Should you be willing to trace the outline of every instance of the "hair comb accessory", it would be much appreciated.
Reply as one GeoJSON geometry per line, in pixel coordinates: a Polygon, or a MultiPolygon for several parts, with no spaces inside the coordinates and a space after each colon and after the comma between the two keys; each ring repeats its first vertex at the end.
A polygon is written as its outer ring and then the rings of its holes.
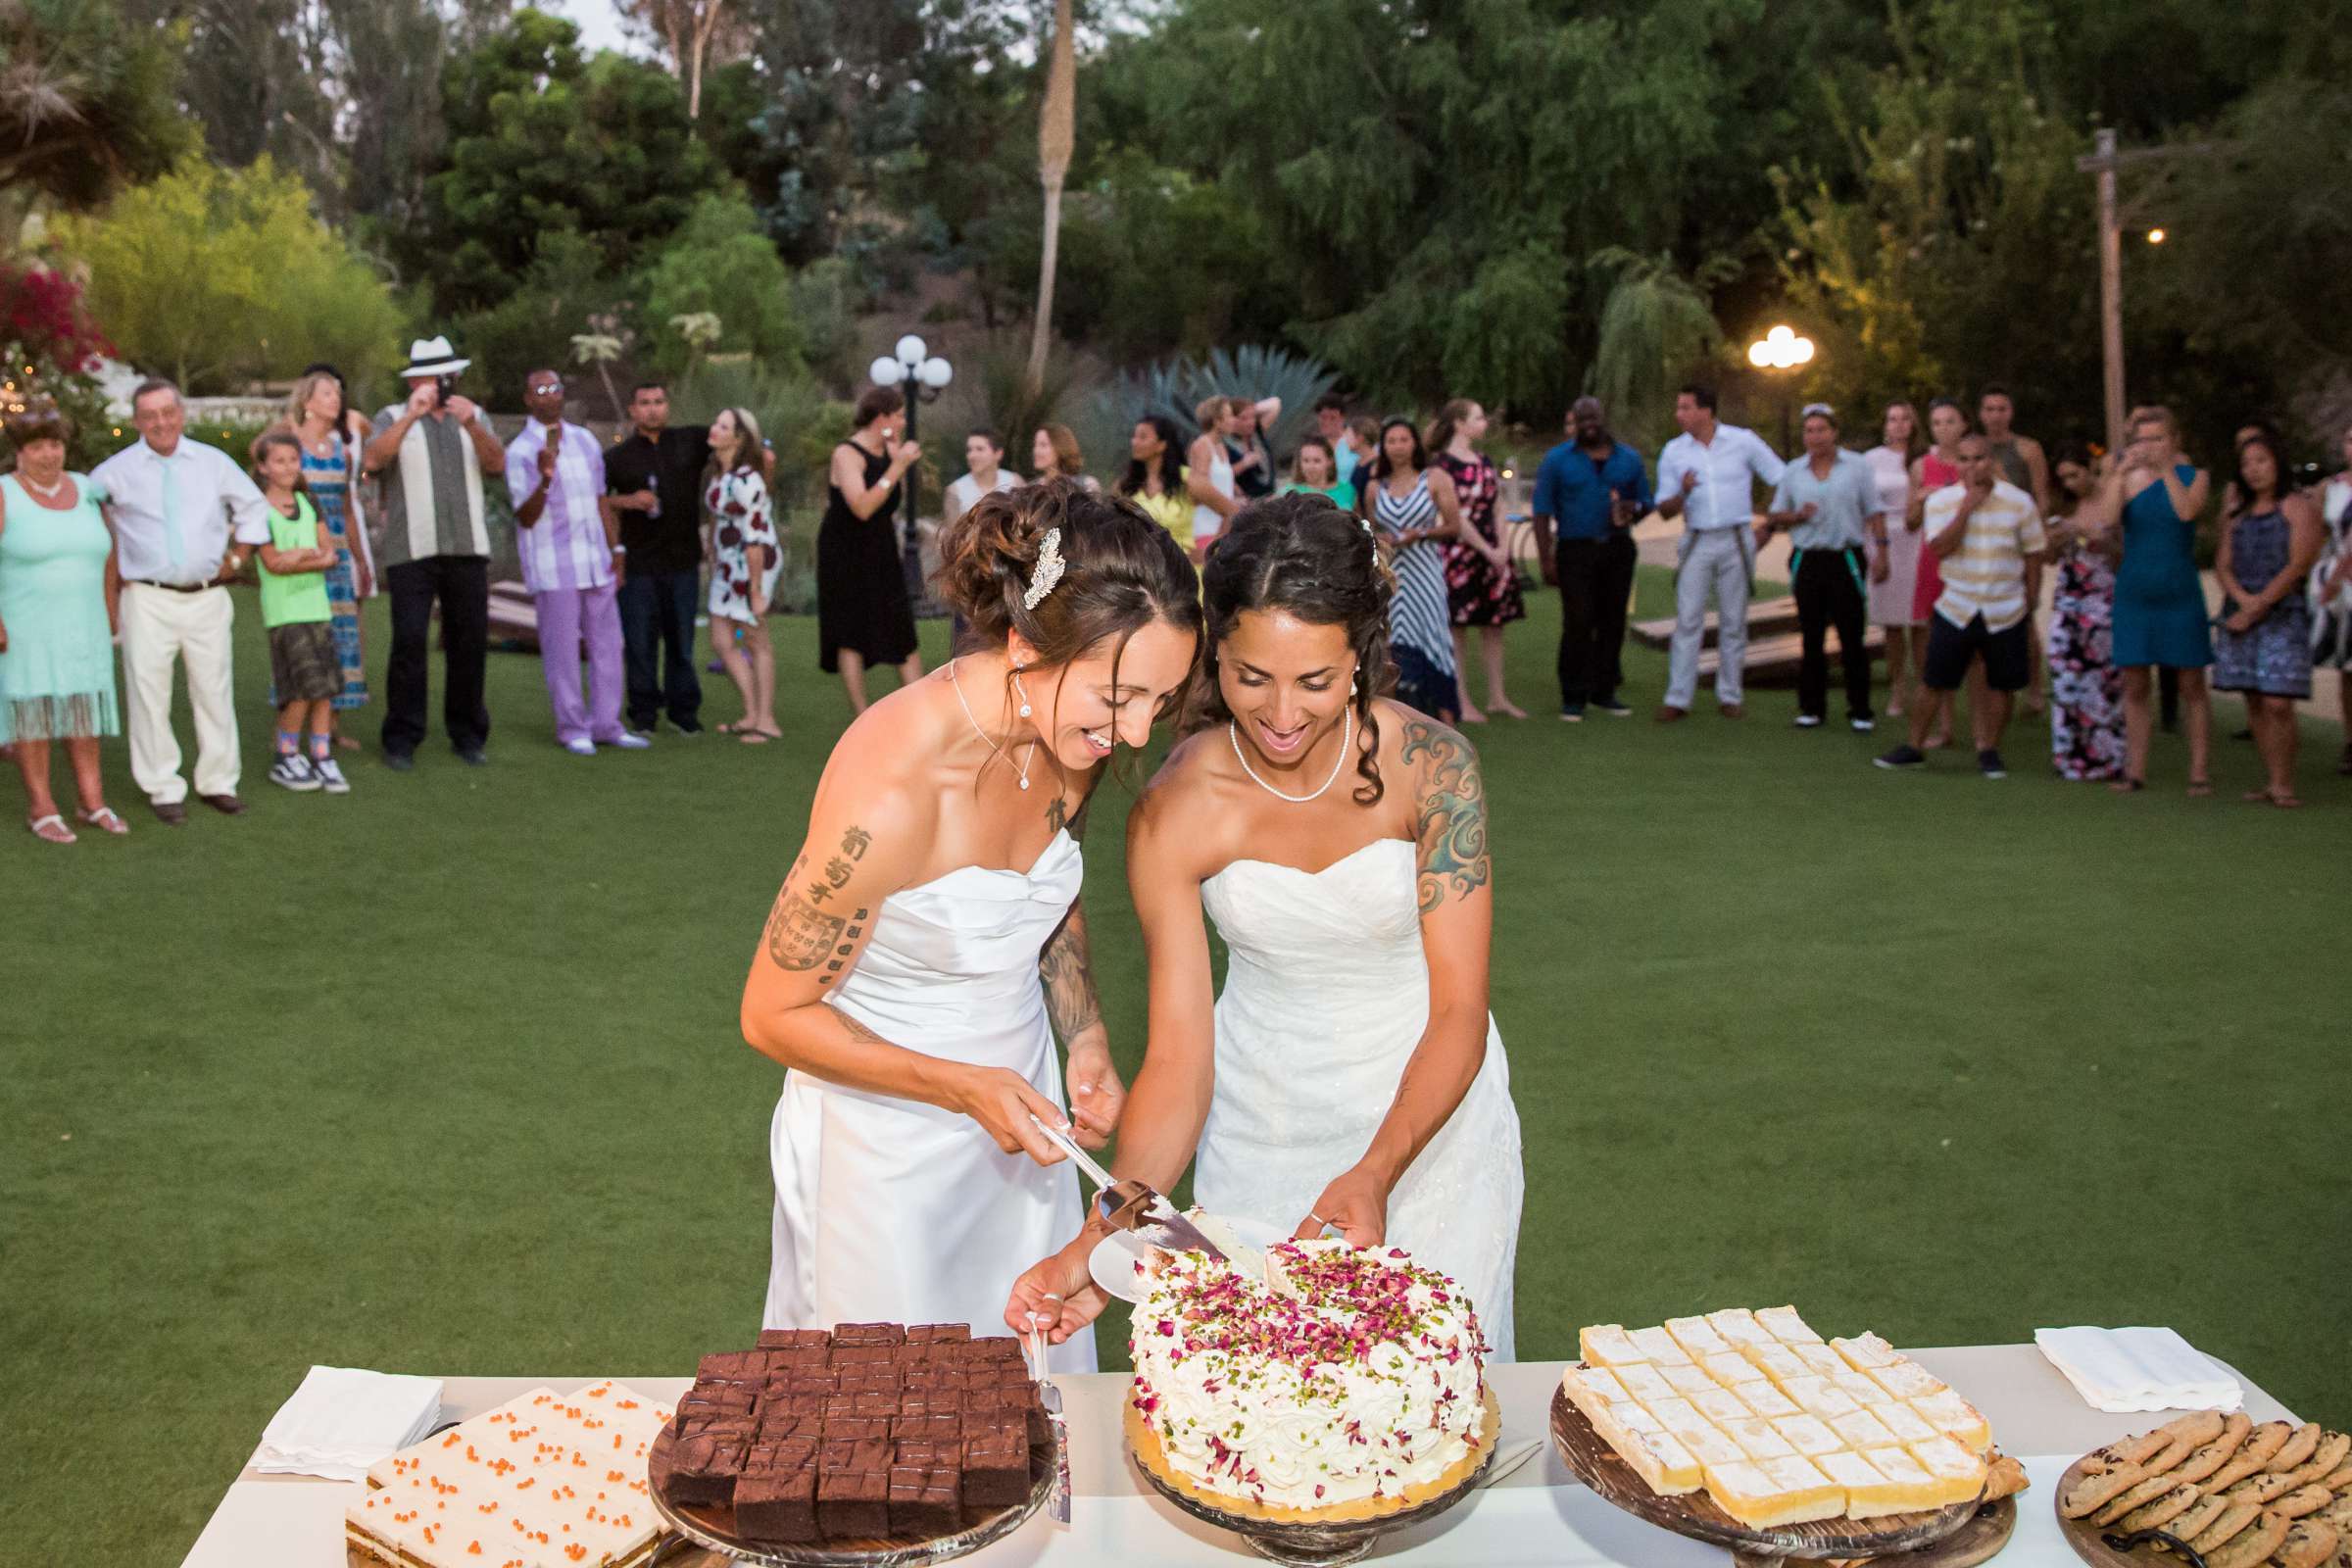
{"type": "Polygon", "coordinates": [[[1062,578],[1065,568],[1065,563],[1060,552],[1061,530],[1057,526],[1046,532],[1039,548],[1035,569],[1023,597],[1024,609],[1032,611],[1050,594],[1062,578]]]}

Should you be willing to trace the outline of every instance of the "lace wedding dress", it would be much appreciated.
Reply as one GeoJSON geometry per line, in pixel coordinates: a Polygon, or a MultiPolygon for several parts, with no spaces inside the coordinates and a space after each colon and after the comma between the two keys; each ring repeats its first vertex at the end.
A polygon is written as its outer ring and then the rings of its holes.
{"type": "MultiPolygon", "coordinates": [[[[1292,1230],[1304,1218],[1329,1182],[1356,1163],[1387,1111],[1428,1019],[1429,986],[1417,904],[1417,850],[1408,840],[1379,840],[1316,873],[1256,860],[1236,860],[1203,883],[1203,904],[1229,948],[1228,980],[1215,1007],[1215,1085],[1195,1174],[1195,1200],[1205,1210],[1292,1230]]],[[[1523,1193],[1520,1133],[1502,1043],[1490,1017],[1484,1064],[1457,1108],[1396,1186],[1388,1207],[1387,1240],[1457,1279],[1469,1295],[1497,1359],[1514,1356],[1513,1273],[1523,1193]]]]}
{"type": "MultiPolygon", "coordinates": [[[[1009,1289],[1019,1273],[1077,1235],[1083,1215],[1074,1166],[1040,1167],[1025,1154],[1004,1154],[973,1119],[924,1103],[844,1088],[789,1071],[770,1128],[774,1191],[771,1266],[763,1325],[773,1328],[828,1328],[843,1321],[968,1322],[976,1334],[999,1333],[1009,1289]]],[[[828,1003],[893,1043],[937,1056],[1012,1069],[1059,1106],[1064,1098],[1038,969],[1040,952],[1081,891],[1082,858],[1076,841],[1058,832],[1028,872],[970,866],[884,899],[867,947],[828,1003]]],[[[1092,1372],[1098,1363],[1091,1329],[1050,1352],[1056,1372],[1092,1372]]]]}

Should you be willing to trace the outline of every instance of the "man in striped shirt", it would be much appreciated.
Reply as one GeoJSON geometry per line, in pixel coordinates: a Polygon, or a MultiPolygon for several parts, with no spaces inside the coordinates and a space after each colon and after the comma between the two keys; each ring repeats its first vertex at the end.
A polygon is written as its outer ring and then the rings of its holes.
{"type": "Polygon", "coordinates": [[[1910,713],[1910,741],[1875,760],[1880,767],[1897,769],[1924,765],[1924,742],[1976,657],[1984,658],[1989,693],[1971,712],[1980,769],[1990,780],[2007,776],[1997,746],[2016,693],[2030,682],[2030,606],[2036,602],[2046,535],[2032,495],[1999,477],[1985,437],[1970,433],[1958,446],[1960,481],[1936,492],[1925,503],[1926,543],[1939,561],[1944,587],[1934,608],[1923,670],[1923,697],[1910,713]]]}
{"type": "Polygon", "coordinates": [[[586,428],[564,420],[565,386],[558,371],[539,368],[526,377],[526,402],[531,417],[507,450],[505,471],[518,528],[517,547],[526,586],[534,596],[546,686],[553,706],[559,742],[574,756],[593,757],[599,744],[644,750],[651,742],[624,729],[620,720],[624,682],[623,641],[616,597],[627,552],[618,540],[618,518],[608,502],[602,446],[586,428]],[[584,636],[588,655],[588,686],[583,695],[579,654],[584,636]]]}

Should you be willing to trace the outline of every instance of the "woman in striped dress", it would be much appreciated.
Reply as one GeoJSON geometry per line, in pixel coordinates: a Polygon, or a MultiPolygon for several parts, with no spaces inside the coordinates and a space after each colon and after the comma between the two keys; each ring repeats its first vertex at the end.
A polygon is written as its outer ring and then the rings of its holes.
{"type": "Polygon", "coordinates": [[[1421,435],[1411,419],[1394,416],[1383,424],[1370,481],[1358,495],[1358,514],[1366,519],[1388,555],[1396,585],[1389,610],[1391,656],[1397,668],[1396,699],[1448,724],[1458,720],[1458,685],[1445,560],[1445,541],[1461,538],[1463,527],[1455,486],[1446,471],[1430,466],[1421,435]]]}
{"type": "MultiPolygon", "coordinates": [[[[374,594],[373,567],[357,484],[359,448],[365,443],[365,423],[347,407],[343,385],[334,369],[317,366],[295,384],[286,423],[300,441],[302,476],[331,546],[337,551],[338,564],[326,572],[333,641],[342,677],[341,688],[331,701],[336,714],[366,706],[368,697],[359,602],[374,594]]],[[[358,750],[358,742],[339,734],[335,743],[343,750],[358,750]]]]}

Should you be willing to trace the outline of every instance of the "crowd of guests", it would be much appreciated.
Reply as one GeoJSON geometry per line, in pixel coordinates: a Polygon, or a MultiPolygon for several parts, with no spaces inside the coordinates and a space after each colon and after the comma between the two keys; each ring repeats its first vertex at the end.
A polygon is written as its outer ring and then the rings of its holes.
{"type": "MultiPolygon", "coordinates": [[[[714,728],[752,746],[780,739],[768,616],[784,556],[768,446],[749,409],[724,409],[706,425],[674,425],[663,384],[634,387],[627,435],[609,447],[564,416],[566,384],[552,368],[526,377],[524,427],[503,445],[456,382],[468,363],[439,337],[413,344],[402,401],[366,417],[331,366],[314,366],[244,462],[187,437],[179,389],[153,379],[133,392],[134,442],[84,475],[64,468],[71,428],[41,406],[10,421],[15,469],[0,479],[0,737],[24,776],[30,831],[54,843],[74,839],[51,783],[51,751],[67,753],[79,825],[115,835],[128,826],[104,800],[97,740],[127,731],[131,776],[161,822],[184,824],[190,788],[171,719],[174,669],[183,667],[197,743],[193,795],[225,815],[242,813],[227,586],[253,566],[270,652],[276,785],[347,794],[345,720],[370,700],[359,605],[380,591],[391,600],[379,743],[387,767],[408,771],[427,732],[430,627],[441,622],[444,737],[463,763],[486,762],[491,540],[486,485],[505,482],[559,744],[577,756],[648,748],[659,725],[703,730],[695,627],[704,618],[743,716],[714,728]]],[[[2352,430],[2340,475],[2298,490],[2277,432],[2260,423],[2238,431],[2214,566],[2225,604],[2209,616],[2193,545],[2214,478],[2185,459],[2169,410],[2135,409],[2122,453],[2044,447],[2017,431],[2007,391],[1884,409],[1875,447],[1855,451],[1833,408],[1805,409],[1801,451],[1785,460],[1753,431],[1720,420],[1711,389],[1691,384],[1677,395],[1678,435],[1650,462],[1614,432],[1598,399],[1580,398],[1535,475],[1530,509],[1542,580],[1560,592],[1559,717],[1627,716],[1622,653],[1638,555],[1633,527],[1651,513],[1680,523],[1674,629],[1659,722],[1691,713],[1712,612],[1718,711],[1739,719],[1758,550],[1786,532],[1800,644],[1795,724],[1828,723],[1833,628],[1848,726],[1876,729],[1873,627],[1886,658],[1886,717],[1908,731],[1878,764],[1912,769],[1948,745],[1963,707],[1979,769],[1997,778],[2013,701],[2046,715],[2057,775],[2143,790],[2159,708],[2186,733],[2189,792],[2211,794],[2211,689],[2241,693],[2266,777],[2246,799],[2296,807],[2296,702],[2311,695],[2313,665],[2352,663],[2352,430]]],[[[1191,437],[1161,414],[1138,420],[1114,486],[1200,564],[1243,505],[1277,492],[1322,494],[1378,539],[1396,580],[1389,638],[1401,700],[1450,722],[1527,717],[1505,689],[1504,634],[1527,613],[1481,405],[1455,399],[1428,421],[1361,416],[1326,394],[1293,452],[1272,450],[1280,400],[1213,396],[1198,406],[1191,437]],[[1473,645],[1485,703],[1472,700],[1473,645]]],[[[862,712],[877,665],[909,682],[923,673],[901,548],[906,476],[923,455],[906,437],[904,394],[876,386],[856,403],[850,435],[831,454],[816,551],[819,662],[862,712]]],[[[942,510],[949,525],[987,495],[1056,477],[1096,487],[1073,432],[1052,423],[1033,431],[1024,478],[996,430],[971,430],[942,510]]]]}

